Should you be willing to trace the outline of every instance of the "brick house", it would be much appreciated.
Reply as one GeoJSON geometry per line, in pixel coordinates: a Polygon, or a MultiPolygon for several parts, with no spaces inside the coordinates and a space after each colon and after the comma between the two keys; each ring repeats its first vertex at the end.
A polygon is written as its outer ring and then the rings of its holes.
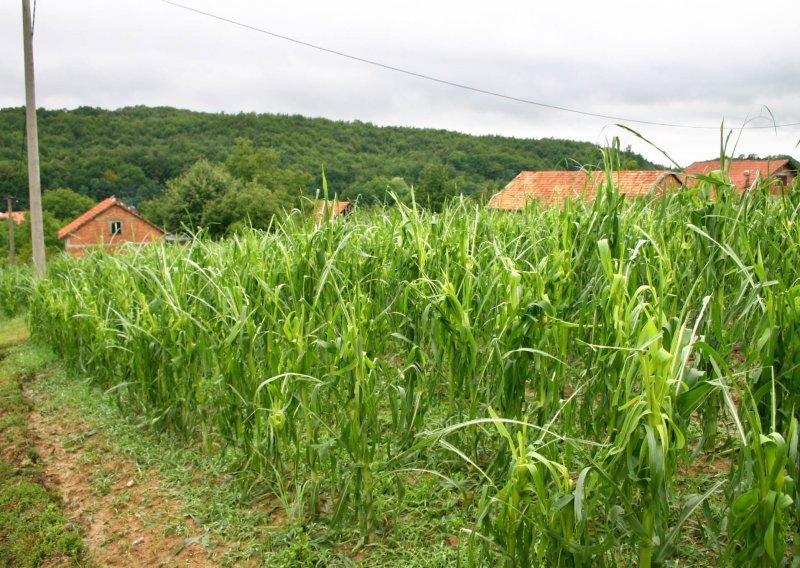
{"type": "Polygon", "coordinates": [[[64,241],[65,251],[77,257],[83,255],[88,248],[103,247],[108,250],[113,250],[127,243],[146,243],[155,241],[164,237],[164,231],[140,215],[132,208],[128,207],[119,199],[113,196],[102,201],[61,229],[57,236],[64,241]]]}
{"type": "MultiPolygon", "coordinates": [[[[523,209],[530,203],[535,201],[545,205],[560,204],[569,199],[583,198],[589,200],[594,199],[600,186],[606,182],[605,171],[523,171],[502,190],[493,196],[486,208],[512,210],[523,209]]],[[[675,189],[683,185],[677,175],[667,171],[644,171],[630,170],[612,172],[613,184],[624,197],[640,197],[651,193],[660,194],[665,190],[675,189]]]]}
{"type": "MultiPolygon", "coordinates": [[[[797,177],[797,171],[790,159],[779,159],[775,160],[731,160],[726,164],[727,174],[731,184],[740,192],[748,189],[759,180],[770,180],[770,191],[774,194],[780,193],[783,189],[790,186],[797,177]]],[[[713,171],[721,169],[719,159],[714,160],[695,162],[684,169],[687,174],[707,174],[713,171]]],[[[690,177],[687,185],[694,186],[697,180],[690,177]]]]}

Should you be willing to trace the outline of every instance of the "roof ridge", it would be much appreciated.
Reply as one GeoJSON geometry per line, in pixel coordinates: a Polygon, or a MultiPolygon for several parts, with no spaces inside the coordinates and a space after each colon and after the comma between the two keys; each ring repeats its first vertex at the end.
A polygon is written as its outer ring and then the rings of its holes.
{"type": "Polygon", "coordinates": [[[118,198],[111,196],[101,201],[66,225],[59,230],[58,234],[58,238],[61,239],[80,228],[86,223],[98,215],[117,203],[118,198]]]}

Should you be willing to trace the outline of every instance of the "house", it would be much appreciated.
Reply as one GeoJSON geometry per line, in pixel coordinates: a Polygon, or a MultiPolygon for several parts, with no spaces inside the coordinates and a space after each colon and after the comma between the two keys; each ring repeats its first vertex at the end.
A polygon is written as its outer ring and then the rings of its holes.
{"type": "MultiPolygon", "coordinates": [[[[15,224],[20,224],[25,221],[26,213],[25,211],[11,211],[11,218],[15,224]]],[[[0,222],[7,221],[8,217],[8,212],[2,212],[0,215],[0,222]]]]}
{"type": "Polygon", "coordinates": [[[349,214],[353,208],[353,204],[347,201],[329,200],[327,202],[324,200],[314,200],[314,206],[310,216],[314,217],[315,223],[320,223],[325,219],[330,220],[341,215],[343,216],[349,214]]]}
{"type": "Polygon", "coordinates": [[[58,237],[64,241],[66,251],[77,257],[82,255],[89,249],[100,247],[111,250],[127,243],[148,243],[162,238],[165,234],[162,229],[145,219],[132,208],[128,207],[119,199],[112,196],[102,201],[68,224],[59,231],[58,237]]]}
{"type": "MultiPolygon", "coordinates": [[[[784,187],[788,187],[795,179],[797,175],[797,171],[790,159],[778,159],[776,160],[730,160],[726,165],[730,182],[740,192],[750,188],[758,180],[770,180],[770,189],[772,193],[779,193],[784,187]]],[[[695,162],[684,169],[687,174],[707,174],[713,171],[721,169],[720,160],[714,160],[695,162]]],[[[690,177],[688,185],[696,185],[697,180],[690,177]]]]}
{"type": "MultiPolygon", "coordinates": [[[[547,205],[563,203],[567,199],[583,198],[589,200],[595,197],[599,187],[605,183],[606,175],[605,171],[523,171],[502,190],[493,196],[486,208],[511,210],[522,209],[534,201],[547,205]]],[[[676,174],[666,171],[634,171],[616,171],[611,174],[614,185],[622,195],[630,197],[644,196],[652,192],[660,194],[666,189],[673,189],[683,185],[676,174]]]]}

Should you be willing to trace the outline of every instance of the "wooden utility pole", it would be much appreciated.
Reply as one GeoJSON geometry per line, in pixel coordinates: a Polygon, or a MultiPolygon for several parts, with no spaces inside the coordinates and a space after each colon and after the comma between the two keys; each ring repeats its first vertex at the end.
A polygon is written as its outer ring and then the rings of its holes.
{"type": "Polygon", "coordinates": [[[30,0],[22,0],[24,57],[26,97],[26,117],[29,193],[33,266],[34,278],[41,278],[45,276],[46,267],[41,200],[40,172],[37,123],[35,96],[34,71],[32,39],[32,27],[30,9],[30,0]]]}
{"type": "Polygon", "coordinates": [[[8,228],[9,236],[9,264],[14,266],[15,262],[15,255],[14,232],[14,225],[13,214],[12,197],[8,195],[7,200],[8,228]]]}

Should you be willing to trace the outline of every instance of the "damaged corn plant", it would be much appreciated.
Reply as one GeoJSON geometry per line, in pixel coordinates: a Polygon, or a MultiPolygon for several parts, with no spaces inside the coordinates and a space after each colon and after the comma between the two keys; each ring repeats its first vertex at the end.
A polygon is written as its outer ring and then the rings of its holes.
{"type": "Polygon", "coordinates": [[[29,306],[32,331],[133,415],[146,416],[152,428],[173,432],[221,459],[248,484],[276,495],[294,524],[324,526],[332,535],[354,530],[363,545],[381,543],[420,506],[406,489],[427,475],[456,496],[461,529],[452,548],[451,564],[482,566],[655,566],[679,563],[768,566],[800,565],[797,408],[800,396],[800,201],[796,192],[777,193],[764,183],[741,195],[729,185],[723,171],[700,177],[688,189],[631,201],[618,194],[611,164],[596,200],[501,213],[458,199],[437,215],[413,205],[357,211],[345,219],[316,224],[296,214],[270,233],[246,232],[220,242],[198,237],[185,246],[151,246],[117,255],[97,254],[53,261],[47,278],[37,283],[29,306]]]}

